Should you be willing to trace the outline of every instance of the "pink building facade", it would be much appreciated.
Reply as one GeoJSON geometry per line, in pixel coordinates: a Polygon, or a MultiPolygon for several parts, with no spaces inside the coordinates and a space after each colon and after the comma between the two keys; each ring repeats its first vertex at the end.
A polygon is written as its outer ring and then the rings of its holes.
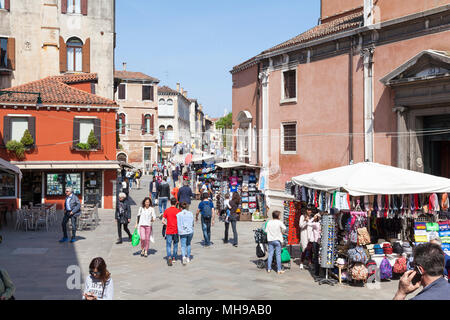
{"type": "Polygon", "coordinates": [[[367,160],[447,177],[450,175],[450,1],[382,1],[346,0],[335,1],[322,0],[321,24],[306,32],[258,55],[233,69],[233,120],[235,135],[235,160],[239,160],[242,131],[237,131],[251,121],[256,147],[250,162],[262,166],[268,182],[266,186],[268,194],[282,193],[286,181],[297,175],[336,167],[367,160]]]}

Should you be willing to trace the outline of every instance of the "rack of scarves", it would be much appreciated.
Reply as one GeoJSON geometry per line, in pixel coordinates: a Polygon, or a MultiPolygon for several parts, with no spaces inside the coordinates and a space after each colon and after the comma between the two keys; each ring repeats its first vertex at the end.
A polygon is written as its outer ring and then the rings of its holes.
{"type": "Polygon", "coordinates": [[[287,245],[298,245],[300,242],[300,228],[299,224],[300,220],[302,205],[301,207],[301,203],[292,201],[284,201],[283,221],[287,228],[286,232],[287,236],[287,245]]]}

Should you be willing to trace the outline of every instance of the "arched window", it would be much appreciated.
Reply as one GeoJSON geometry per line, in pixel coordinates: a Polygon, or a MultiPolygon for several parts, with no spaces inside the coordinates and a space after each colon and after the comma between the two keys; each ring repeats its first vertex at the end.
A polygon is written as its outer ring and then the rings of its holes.
{"type": "Polygon", "coordinates": [[[167,105],[172,106],[173,104],[173,100],[172,99],[168,99],[167,101],[167,105]]]}
{"type": "Polygon", "coordinates": [[[118,125],[119,133],[124,135],[125,133],[126,135],[126,115],[124,113],[120,113],[118,116],[118,125]]]}
{"type": "Polygon", "coordinates": [[[164,104],[165,106],[165,100],[164,99],[160,99],[159,101],[159,105],[163,106],[164,104]]]}
{"type": "Polygon", "coordinates": [[[142,134],[154,134],[154,118],[153,116],[149,114],[146,114],[142,116],[143,123],[142,124],[142,134]]]}
{"type": "Polygon", "coordinates": [[[67,42],[67,71],[78,72],[82,72],[82,60],[83,44],[81,40],[75,37],[71,37],[67,42]]]}

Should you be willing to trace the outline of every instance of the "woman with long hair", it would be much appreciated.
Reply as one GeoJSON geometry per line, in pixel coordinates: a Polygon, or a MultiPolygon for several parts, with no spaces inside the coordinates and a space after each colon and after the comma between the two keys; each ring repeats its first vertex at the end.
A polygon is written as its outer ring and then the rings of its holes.
{"type": "Polygon", "coordinates": [[[183,266],[190,262],[191,252],[191,242],[193,237],[194,229],[194,218],[193,213],[187,210],[188,206],[187,202],[180,203],[181,212],[177,214],[177,223],[178,233],[180,237],[181,244],[182,260],[183,266]]]}
{"type": "Polygon", "coordinates": [[[155,220],[156,222],[156,215],[153,207],[151,197],[147,197],[142,201],[142,205],[139,209],[137,217],[137,222],[135,228],[139,227],[139,231],[141,246],[141,256],[148,257],[149,241],[153,240],[152,235],[152,225],[155,220]]]}
{"type": "Polygon", "coordinates": [[[231,209],[230,210],[230,214],[227,218],[226,216],[225,224],[225,228],[224,243],[228,243],[228,235],[229,225],[231,224],[233,232],[234,246],[235,247],[239,246],[238,245],[237,222],[239,218],[239,206],[241,202],[241,198],[237,192],[234,192],[231,199],[228,204],[231,209]]]}
{"type": "Polygon", "coordinates": [[[310,241],[308,235],[308,224],[312,218],[311,219],[312,213],[312,207],[308,206],[306,210],[303,213],[300,218],[299,224],[300,230],[300,240],[302,249],[302,253],[300,261],[300,269],[304,269],[304,265],[305,259],[309,253],[310,249],[308,245],[310,241]]]}
{"type": "Polygon", "coordinates": [[[84,300],[113,300],[114,290],[113,281],[110,273],[107,269],[106,263],[103,258],[97,257],[92,260],[89,266],[89,271],[90,275],[86,279],[84,292],[83,297],[84,300]]]}

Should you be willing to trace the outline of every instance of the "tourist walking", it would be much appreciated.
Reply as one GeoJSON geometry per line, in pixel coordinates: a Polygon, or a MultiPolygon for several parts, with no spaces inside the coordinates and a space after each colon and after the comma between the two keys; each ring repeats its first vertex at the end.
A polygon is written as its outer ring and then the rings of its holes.
{"type": "Polygon", "coordinates": [[[189,185],[189,182],[187,181],[183,181],[183,186],[179,189],[177,198],[180,204],[181,203],[185,202],[187,204],[187,208],[185,209],[189,209],[189,207],[191,204],[191,200],[193,196],[193,194],[192,190],[189,185]]]}
{"type": "Polygon", "coordinates": [[[9,300],[15,300],[14,296],[15,290],[15,286],[12,281],[9,275],[5,269],[0,268],[0,301],[9,300]]]}
{"type": "Polygon", "coordinates": [[[267,237],[268,243],[268,261],[267,272],[271,273],[274,251],[275,251],[277,267],[277,273],[280,274],[285,272],[282,270],[281,261],[281,251],[283,240],[283,233],[285,233],[287,228],[280,220],[281,212],[279,211],[274,211],[272,214],[273,220],[268,221],[266,228],[267,237]]]}
{"type": "Polygon", "coordinates": [[[198,221],[198,215],[201,214],[201,220],[202,228],[204,239],[204,247],[209,247],[211,244],[211,226],[214,226],[215,217],[214,206],[213,202],[209,198],[208,193],[203,193],[202,200],[199,205],[196,215],[196,221],[198,221]]]}
{"type": "Polygon", "coordinates": [[[172,171],[172,175],[173,183],[174,187],[175,187],[178,181],[179,176],[178,167],[179,166],[175,166],[174,170],[172,171]]]}
{"type": "Polygon", "coordinates": [[[158,196],[159,206],[160,218],[161,218],[167,207],[168,200],[170,197],[170,186],[167,182],[167,177],[164,177],[162,183],[159,185],[158,190],[158,196]]]}
{"type": "Polygon", "coordinates": [[[307,257],[309,240],[308,235],[308,222],[310,221],[312,214],[312,208],[308,206],[305,213],[301,215],[299,223],[300,231],[300,240],[302,252],[301,257],[300,265],[300,269],[304,269],[304,267],[303,263],[305,262],[305,258],[307,257]]]}
{"type": "Polygon", "coordinates": [[[179,187],[178,189],[178,184],[175,184],[175,185],[171,192],[172,197],[176,199],[177,201],[177,207],[179,207],[178,197],[179,187]]]}
{"type": "Polygon", "coordinates": [[[158,198],[159,183],[156,178],[156,176],[153,176],[153,178],[149,186],[149,194],[151,195],[153,207],[156,203],[156,201],[158,198]]]}
{"type": "Polygon", "coordinates": [[[321,217],[320,213],[317,213],[308,223],[308,238],[310,242],[310,247],[312,248],[311,257],[312,262],[314,267],[314,275],[318,278],[320,275],[319,254],[320,248],[319,240],[321,236],[321,225],[320,221],[321,217]]]}
{"type": "Polygon", "coordinates": [[[85,287],[83,296],[83,300],[113,300],[114,292],[114,287],[110,272],[107,269],[106,263],[103,258],[97,257],[92,260],[89,266],[89,275],[86,279],[85,283],[85,287]]]}
{"type": "Polygon", "coordinates": [[[118,235],[118,239],[116,243],[117,244],[122,244],[122,225],[124,230],[128,235],[129,239],[130,242],[132,236],[128,228],[128,225],[131,221],[131,210],[129,202],[125,193],[120,193],[119,196],[119,201],[116,209],[115,218],[117,223],[118,235]]]}
{"type": "Polygon", "coordinates": [[[178,249],[179,238],[178,234],[177,219],[177,214],[181,211],[175,206],[176,202],[175,198],[170,199],[171,207],[164,211],[162,223],[166,226],[166,242],[167,262],[168,266],[172,266],[176,261],[178,249]],[[173,245],[173,251],[172,248],[172,243],[173,245]]]}
{"type": "Polygon", "coordinates": [[[152,225],[155,221],[156,217],[154,209],[152,206],[152,202],[150,198],[146,197],[143,201],[138,213],[137,218],[137,222],[134,228],[139,228],[140,241],[141,245],[141,256],[148,257],[148,252],[150,241],[153,240],[153,229],[152,225]]]}
{"type": "Polygon", "coordinates": [[[229,226],[231,225],[233,232],[233,238],[234,242],[233,245],[237,248],[238,244],[237,222],[239,218],[239,214],[238,212],[241,199],[238,193],[236,192],[234,193],[233,194],[232,198],[228,203],[229,210],[229,214],[225,219],[225,226],[224,243],[228,243],[229,226]]]}
{"type": "Polygon", "coordinates": [[[140,190],[140,181],[142,176],[142,172],[139,168],[136,172],[135,177],[136,185],[136,189],[139,190],[140,190]]]}
{"type": "Polygon", "coordinates": [[[122,192],[126,194],[128,197],[129,191],[129,180],[130,179],[126,178],[122,181],[122,192]]]}
{"type": "Polygon", "coordinates": [[[72,243],[76,241],[77,218],[81,215],[81,204],[77,196],[73,194],[73,189],[69,187],[65,189],[66,197],[64,207],[64,215],[62,223],[63,237],[59,242],[62,243],[68,241],[67,224],[69,220],[71,220],[72,230],[72,237],[70,241],[72,243]]]}
{"type": "Polygon", "coordinates": [[[191,242],[193,238],[194,230],[194,217],[192,212],[188,211],[188,204],[185,202],[181,202],[180,206],[182,210],[181,212],[177,214],[177,223],[178,233],[180,237],[181,246],[182,260],[183,266],[190,262],[191,252],[191,242]]]}

